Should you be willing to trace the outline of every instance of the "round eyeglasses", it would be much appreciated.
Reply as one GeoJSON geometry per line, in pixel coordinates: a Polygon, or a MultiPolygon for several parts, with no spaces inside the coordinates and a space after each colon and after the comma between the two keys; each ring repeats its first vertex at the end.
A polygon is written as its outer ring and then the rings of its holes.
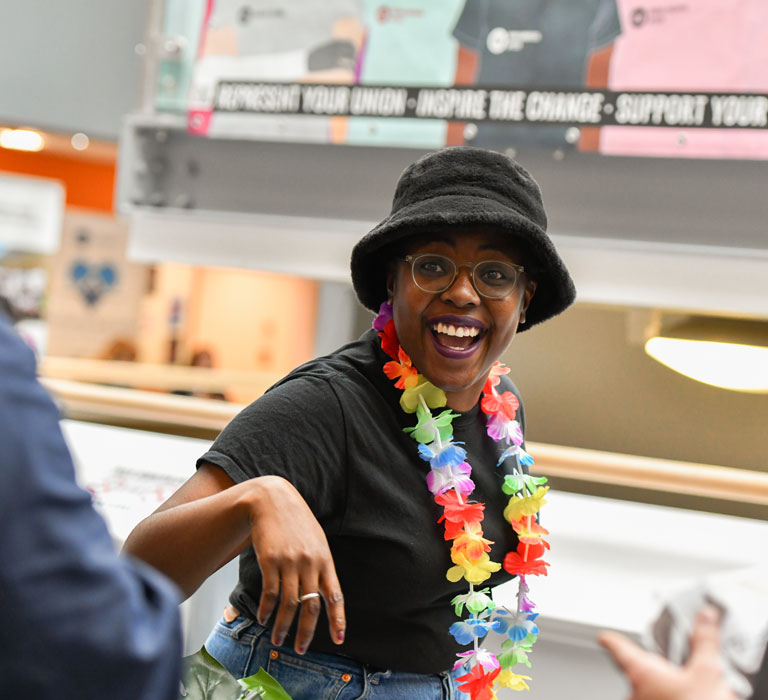
{"type": "Polygon", "coordinates": [[[502,261],[490,260],[473,263],[457,263],[449,257],[433,254],[423,254],[415,256],[409,255],[403,258],[410,265],[413,281],[419,289],[432,293],[440,293],[448,289],[456,279],[459,267],[471,267],[471,277],[473,285],[478,294],[484,297],[497,299],[504,298],[513,293],[519,277],[525,271],[522,266],[502,261]]]}

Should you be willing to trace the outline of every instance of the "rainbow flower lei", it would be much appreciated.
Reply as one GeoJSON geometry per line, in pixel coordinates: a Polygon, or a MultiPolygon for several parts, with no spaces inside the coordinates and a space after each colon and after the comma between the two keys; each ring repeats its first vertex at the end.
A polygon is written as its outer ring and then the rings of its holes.
{"type": "Polygon", "coordinates": [[[451,558],[454,565],[446,573],[448,581],[457,582],[463,578],[469,585],[468,592],[452,599],[456,615],[461,618],[466,608],[468,616],[451,625],[449,631],[460,645],[474,645],[470,651],[459,653],[453,670],[464,667],[465,674],[457,678],[459,690],[468,694],[472,700],[497,700],[496,691],[501,687],[527,691],[529,677],[511,670],[520,663],[530,668],[528,655],[538,636],[535,607],[529,596],[526,576],[547,574],[548,563],[541,559],[549,545],[542,537],[548,533],[534,518],[546,501],[546,477],[531,477],[525,468],[533,464],[533,458],[522,448],[523,434],[515,418],[519,403],[513,392],[499,393],[496,388],[509,369],[498,362],[494,363],[482,392],[481,409],[487,417],[486,428],[491,439],[506,445],[496,466],[514,458],[513,473],[505,476],[502,491],[511,497],[503,514],[519,537],[516,551],[507,553],[503,562],[504,570],[518,577],[517,605],[514,610],[494,604],[488,588],[475,589],[503,566],[488,557],[492,542],[483,537],[482,525],[484,505],[469,499],[475,488],[463,443],[454,441],[451,422],[456,416],[449,408],[434,416],[430,410],[445,407],[448,399],[443,390],[433,385],[412,366],[412,362],[398,342],[390,305],[384,302],[372,326],[379,332],[384,352],[393,359],[384,365],[383,371],[403,393],[400,399],[401,408],[408,413],[416,413],[417,425],[405,429],[417,443],[419,456],[430,464],[427,485],[437,504],[443,507],[443,515],[437,522],[445,522],[445,539],[452,541],[451,558]],[[481,647],[480,643],[491,631],[505,637],[498,656],[481,647]]]}

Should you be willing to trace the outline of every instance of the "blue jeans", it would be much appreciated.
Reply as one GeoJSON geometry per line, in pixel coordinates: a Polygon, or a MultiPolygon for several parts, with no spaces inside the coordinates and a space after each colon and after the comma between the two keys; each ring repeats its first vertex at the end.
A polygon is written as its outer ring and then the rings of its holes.
{"type": "Polygon", "coordinates": [[[462,670],[454,674],[447,672],[437,675],[409,673],[369,668],[362,664],[342,656],[309,651],[304,655],[297,655],[290,646],[276,647],[271,644],[269,629],[241,615],[231,622],[221,618],[205,643],[206,649],[237,679],[257,673],[262,667],[280,683],[293,700],[425,700],[461,700],[469,697],[456,689],[452,677],[467,672],[462,670]]]}

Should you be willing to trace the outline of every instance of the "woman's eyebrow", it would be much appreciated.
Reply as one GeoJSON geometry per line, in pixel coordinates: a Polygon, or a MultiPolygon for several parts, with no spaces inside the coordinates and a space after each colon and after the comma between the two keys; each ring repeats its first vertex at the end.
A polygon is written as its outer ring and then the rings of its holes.
{"type": "Polygon", "coordinates": [[[436,235],[431,235],[425,236],[424,240],[418,241],[414,247],[417,249],[432,243],[443,243],[455,249],[457,246],[454,239],[443,234],[443,235],[438,234],[436,235]]]}
{"type": "Polygon", "coordinates": [[[485,244],[480,246],[479,245],[479,250],[488,251],[493,251],[510,257],[509,253],[499,246],[495,244],[485,244]]]}
{"type": "Polygon", "coordinates": [[[439,235],[431,236],[429,242],[440,242],[445,243],[449,245],[455,249],[457,246],[454,238],[447,236],[437,234],[439,235]]]}

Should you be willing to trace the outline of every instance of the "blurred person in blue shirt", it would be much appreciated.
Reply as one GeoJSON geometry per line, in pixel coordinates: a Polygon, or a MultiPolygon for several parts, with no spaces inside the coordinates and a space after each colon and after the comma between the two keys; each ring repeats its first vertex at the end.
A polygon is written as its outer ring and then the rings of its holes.
{"type": "Polygon", "coordinates": [[[117,555],[103,519],[92,508],[90,495],[76,484],[73,462],[60,430],[58,410],[36,378],[34,354],[15,333],[8,318],[0,312],[0,514],[0,695],[5,698],[74,699],[164,700],[178,697],[182,649],[177,587],[142,562],[117,555]]]}

